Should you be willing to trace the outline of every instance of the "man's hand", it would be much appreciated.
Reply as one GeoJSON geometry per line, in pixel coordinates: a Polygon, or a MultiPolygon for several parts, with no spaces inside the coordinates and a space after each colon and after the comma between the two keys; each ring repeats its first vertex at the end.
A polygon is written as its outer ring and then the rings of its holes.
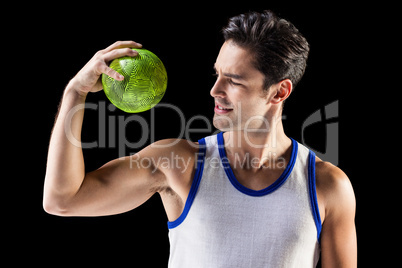
{"type": "Polygon", "coordinates": [[[120,81],[124,79],[124,76],[115,71],[108,66],[111,61],[117,58],[128,56],[134,57],[139,54],[131,48],[141,48],[142,45],[133,41],[118,41],[103,50],[98,51],[93,57],[77,74],[69,83],[73,83],[75,89],[80,95],[85,96],[89,92],[96,92],[102,90],[102,86],[100,77],[102,73],[104,73],[113,78],[120,81]]]}

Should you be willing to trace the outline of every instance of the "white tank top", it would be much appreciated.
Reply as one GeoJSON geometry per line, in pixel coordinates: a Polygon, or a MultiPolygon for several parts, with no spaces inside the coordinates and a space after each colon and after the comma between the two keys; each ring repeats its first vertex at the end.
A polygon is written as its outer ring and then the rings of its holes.
{"type": "Polygon", "coordinates": [[[178,219],[172,222],[168,222],[170,246],[169,267],[179,268],[184,267],[194,268],[199,267],[208,268],[223,267],[250,267],[254,268],[263,267],[315,267],[319,258],[320,247],[319,243],[321,224],[316,195],[315,182],[315,154],[304,146],[292,139],[292,152],[290,160],[282,175],[271,185],[264,189],[256,191],[245,187],[237,181],[226,156],[222,133],[199,140],[200,147],[195,175],[192,184],[185,206],[184,210],[178,219]]]}

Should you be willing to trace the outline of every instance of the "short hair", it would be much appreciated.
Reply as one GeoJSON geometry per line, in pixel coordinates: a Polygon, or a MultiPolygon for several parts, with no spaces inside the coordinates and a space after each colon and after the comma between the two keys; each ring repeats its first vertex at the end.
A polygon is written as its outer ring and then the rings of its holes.
{"type": "Polygon", "coordinates": [[[271,10],[266,10],[261,13],[257,12],[251,12],[230,18],[227,25],[222,30],[225,41],[232,41],[236,45],[248,50],[254,54],[254,65],[259,71],[265,75],[264,90],[268,90],[270,86],[279,82],[285,79],[290,79],[294,88],[304,74],[309,51],[309,45],[307,41],[294,25],[284,19],[278,18],[271,10]]]}

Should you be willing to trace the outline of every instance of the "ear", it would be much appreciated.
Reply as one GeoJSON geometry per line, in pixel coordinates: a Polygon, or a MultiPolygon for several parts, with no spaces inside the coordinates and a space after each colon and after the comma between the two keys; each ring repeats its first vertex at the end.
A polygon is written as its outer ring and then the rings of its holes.
{"type": "Polygon", "coordinates": [[[276,104],[278,104],[282,102],[288,98],[291,93],[293,89],[293,87],[292,82],[288,79],[284,79],[275,85],[274,88],[276,91],[276,93],[271,100],[271,103],[276,104]]]}

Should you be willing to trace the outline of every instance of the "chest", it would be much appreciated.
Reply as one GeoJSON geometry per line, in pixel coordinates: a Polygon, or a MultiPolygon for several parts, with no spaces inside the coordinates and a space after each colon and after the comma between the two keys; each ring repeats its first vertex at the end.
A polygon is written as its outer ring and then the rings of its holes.
{"type": "Polygon", "coordinates": [[[211,234],[218,241],[224,241],[228,237],[235,240],[244,241],[244,234],[251,234],[264,240],[276,237],[280,237],[294,241],[296,241],[305,234],[306,228],[313,233],[315,232],[315,227],[311,212],[306,187],[299,185],[298,179],[291,176],[279,189],[264,196],[250,196],[241,192],[233,186],[223,171],[215,172],[213,176],[209,175],[203,177],[195,200],[189,214],[192,222],[200,228],[211,234]]]}

